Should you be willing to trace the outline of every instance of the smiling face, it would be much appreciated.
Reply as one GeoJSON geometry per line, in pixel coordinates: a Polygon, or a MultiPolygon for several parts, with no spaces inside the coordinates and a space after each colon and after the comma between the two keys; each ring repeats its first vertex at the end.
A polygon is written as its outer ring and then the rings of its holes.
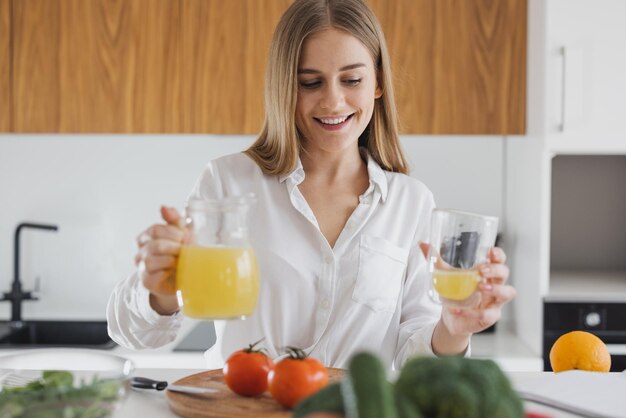
{"type": "Polygon", "coordinates": [[[305,150],[312,151],[335,152],[357,147],[359,137],[366,128],[371,119],[374,108],[375,99],[381,97],[382,91],[378,86],[374,62],[368,50],[358,39],[346,32],[331,27],[308,36],[303,43],[298,70],[298,92],[296,108],[296,124],[302,136],[302,144],[305,150]]]}

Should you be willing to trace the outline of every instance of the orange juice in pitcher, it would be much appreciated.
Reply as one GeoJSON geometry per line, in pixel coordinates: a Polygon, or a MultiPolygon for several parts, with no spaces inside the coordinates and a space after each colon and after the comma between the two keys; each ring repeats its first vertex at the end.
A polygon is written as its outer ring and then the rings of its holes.
{"type": "Polygon", "coordinates": [[[180,291],[182,296],[182,304],[185,315],[196,318],[211,318],[216,319],[249,316],[254,310],[258,296],[259,284],[255,255],[251,248],[210,247],[187,246],[180,251],[177,273],[177,287],[180,291]]]}
{"type": "Polygon", "coordinates": [[[247,211],[254,198],[248,195],[218,200],[189,201],[186,210],[186,227],[190,230],[191,240],[181,250],[177,264],[176,283],[178,301],[183,313],[187,316],[200,319],[224,319],[245,318],[253,313],[258,299],[259,287],[258,270],[254,251],[249,245],[247,235],[247,211]]]}

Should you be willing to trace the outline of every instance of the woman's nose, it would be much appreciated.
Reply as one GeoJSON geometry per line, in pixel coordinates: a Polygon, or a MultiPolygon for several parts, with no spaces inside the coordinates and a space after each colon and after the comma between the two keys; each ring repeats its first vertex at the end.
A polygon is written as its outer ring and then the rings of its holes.
{"type": "Polygon", "coordinates": [[[320,107],[324,109],[335,109],[341,107],[344,103],[345,98],[343,92],[340,87],[334,84],[328,84],[326,88],[323,93],[320,103],[320,107]]]}

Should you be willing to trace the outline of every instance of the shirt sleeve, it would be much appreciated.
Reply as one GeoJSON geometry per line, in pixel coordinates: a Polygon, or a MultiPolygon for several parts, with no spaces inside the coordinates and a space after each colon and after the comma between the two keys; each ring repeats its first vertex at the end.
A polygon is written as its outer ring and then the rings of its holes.
{"type": "Polygon", "coordinates": [[[394,368],[399,370],[408,358],[418,354],[434,356],[432,348],[432,336],[436,325],[441,315],[441,306],[432,301],[428,295],[429,288],[428,283],[429,278],[426,261],[418,245],[411,249],[407,266],[407,277],[403,293],[402,307],[400,328],[398,338],[397,352],[394,361],[394,368]]]}
{"type": "Polygon", "coordinates": [[[188,196],[187,200],[194,199],[200,200],[207,199],[218,199],[223,198],[225,194],[221,176],[220,177],[218,166],[218,161],[210,161],[201,175],[197,180],[191,192],[188,196]]]}
{"type": "MultiPolygon", "coordinates": [[[[149,292],[142,284],[137,273],[118,284],[114,289],[107,305],[108,334],[115,342],[124,347],[133,349],[154,348],[162,346],[175,340],[182,323],[183,315],[179,312],[170,316],[162,316],[152,309],[149,302],[149,292]]],[[[219,197],[222,187],[215,163],[211,161],[207,166],[196,182],[188,198],[202,199],[209,197],[219,197]]]]}
{"type": "Polygon", "coordinates": [[[162,316],[153,310],[149,302],[149,292],[139,280],[139,276],[135,273],[130,277],[119,283],[114,289],[107,305],[108,332],[110,337],[121,346],[134,349],[155,348],[162,346],[175,340],[182,323],[183,315],[179,312],[170,316],[162,316]]]}
{"type": "MultiPolygon", "coordinates": [[[[431,214],[435,206],[431,193],[420,208],[420,226],[416,232],[414,241],[408,257],[406,279],[402,297],[402,308],[396,355],[394,359],[394,368],[398,371],[410,357],[417,355],[435,356],[432,347],[432,335],[441,316],[442,307],[429,297],[430,283],[430,274],[428,270],[428,264],[419,246],[419,242],[428,242],[431,214]]],[[[471,351],[469,345],[463,356],[469,357],[471,351]]]]}

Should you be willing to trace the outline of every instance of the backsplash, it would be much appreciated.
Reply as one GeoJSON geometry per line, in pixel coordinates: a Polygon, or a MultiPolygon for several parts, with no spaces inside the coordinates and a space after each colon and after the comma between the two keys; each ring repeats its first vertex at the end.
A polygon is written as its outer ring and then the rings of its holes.
{"type": "MultiPolygon", "coordinates": [[[[108,296],[115,284],[134,271],[135,238],[142,229],[159,220],[159,205],[166,204],[182,208],[186,197],[207,161],[222,155],[243,150],[255,139],[251,136],[169,135],[11,135],[0,135],[0,280],[0,292],[8,291],[13,277],[13,248],[14,230],[18,223],[26,221],[59,225],[59,232],[24,230],[21,236],[21,277],[25,290],[32,290],[39,276],[39,300],[23,302],[23,317],[29,319],[103,319],[108,296]]],[[[432,189],[439,207],[450,207],[502,216],[503,154],[503,137],[422,137],[408,136],[401,138],[414,175],[432,189]]],[[[0,303],[0,320],[9,318],[9,303],[0,303]]]]}

